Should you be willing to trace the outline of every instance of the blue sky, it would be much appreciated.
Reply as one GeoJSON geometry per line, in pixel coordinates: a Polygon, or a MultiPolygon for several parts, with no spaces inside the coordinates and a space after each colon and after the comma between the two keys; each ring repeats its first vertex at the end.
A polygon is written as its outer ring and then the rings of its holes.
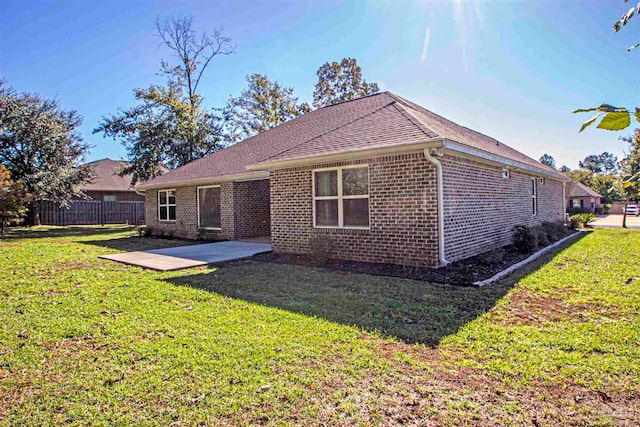
{"type": "Polygon", "coordinates": [[[270,1],[107,1],[102,2],[3,0],[0,4],[0,75],[19,91],[34,91],[48,97],[57,97],[65,108],[78,110],[84,116],[83,136],[93,147],[88,159],[123,158],[126,153],[120,143],[91,133],[102,117],[134,104],[132,89],[162,82],[157,73],[161,58],[170,59],[170,52],[160,45],[154,26],[155,17],[192,15],[199,30],[222,28],[238,47],[234,56],[216,58],[200,87],[208,107],[222,106],[230,95],[237,95],[244,87],[246,74],[263,73],[285,85],[294,87],[299,100],[311,101],[317,68],[324,62],[354,56],[363,68],[365,78],[456,122],[496,138],[536,158],[546,152],[573,168],[585,155],[609,151],[621,156],[625,145],[617,137],[628,134],[589,129],[578,135],[577,130],[589,116],[570,114],[574,108],[595,106],[602,102],[629,107],[640,105],[640,50],[628,54],[625,48],[640,41],[640,18],[635,18],[617,35],[611,25],[630,6],[622,0],[537,1],[324,1],[320,2],[270,1]]]}

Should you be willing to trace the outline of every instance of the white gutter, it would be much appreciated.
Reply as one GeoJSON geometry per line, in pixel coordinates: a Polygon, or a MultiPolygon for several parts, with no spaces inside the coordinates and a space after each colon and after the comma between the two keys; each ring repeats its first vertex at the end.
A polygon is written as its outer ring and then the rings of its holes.
{"type": "Polygon", "coordinates": [[[442,157],[444,155],[435,148],[433,149],[424,149],[424,155],[428,161],[435,165],[437,177],[437,200],[438,222],[438,229],[439,263],[443,266],[449,263],[446,259],[445,254],[444,218],[443,183],[443,174],[442,165],[440,161],[432,156],[432,154],[438,157],[442,157]]]}
{"type": "Polygon", "coordinates": [[[562,201],[563,206],[562,217],[564,222],[566,222],[567,213],[566,212],[566,182],[563,182],[563,203],[562,201]]]}
{"type": "Polygon", "coordinates": [[[141,196],[145,196],[145,190],[134,189],[134,190],[136,194],[141,196]]]}
{"type": "Polygon", "coordinates": [[[555,174],[550,171],[523,163],[519,161],[507,158],[465,145],[452,140],[444,139],[444,144],[443,149],[445,154],[450,154],[454,156],[461,157],[494,165],[511,168],[529,174],[542,175],[557,181],[571,181],[560,173],[555,174]]]}
{"type": "Polygon", "coordinates": [[[269,171],[259,171],[257,172],[248,172],[243,174],[229,175],[225,176],[196,179],[190,180],[165,182],[160,184],[140,184],[134,188],[144,191],[146,189],[162,189],[174,187],[192,186],[216,184],[235,181],[247,181],[269,179],[269,171]]]}

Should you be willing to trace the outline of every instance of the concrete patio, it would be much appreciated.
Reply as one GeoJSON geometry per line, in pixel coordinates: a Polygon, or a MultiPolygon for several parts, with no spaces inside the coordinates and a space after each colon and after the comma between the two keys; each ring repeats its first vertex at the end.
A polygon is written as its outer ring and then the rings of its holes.
{"type": "Polygon", "coordinates": [[[259,241],[228,241],[151,250],[130,252],[118,254],[100,256],[100,258],[159,271],[170,271],[237,260],[251,257],[257,254],[271,251],[271,245],[263,239],[259,241]]]}

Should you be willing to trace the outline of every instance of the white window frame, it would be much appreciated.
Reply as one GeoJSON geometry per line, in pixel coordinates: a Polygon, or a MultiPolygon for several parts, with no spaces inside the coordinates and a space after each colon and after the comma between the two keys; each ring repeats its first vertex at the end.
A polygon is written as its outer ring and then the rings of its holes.
{"type": "Polygon", "coordinates": [[[169,217],[169,207],[173,206],[176,210],[176,217],[177,219],[177,198],[175,192],[176,192],[175,188],[173,189],[166,189],[158,190],[157,194],[158,214],[158,221],[163,222],[176,222],[176,219],[168,219],[169,217]],[[160,214],[160,207],[167,207],[167,219],[161,219],[160,214]],[[161,205],[160,200],[160,193],[165,192],[167,193],[166,198],[166,204],[161,205]],[[172,204],[169,203],[169,192],[174,192],[174,198],[176,203],[172,204]]]}
{"type": "Polygon", "coordinates": [[[370,229],[371,221],[371,213],[369,200],[371,191],[370,184],[370,171],[369,164],[357,164],[337,167],[319,168],[312,170],[312,204],[313,228],[338,229],[355,229],[366,230],[370,229]],[[367,168],[368,194],[364,195],[343,195],[342,180],[342,171],[346,169],[355,169],[359,168],[367,168]],[[368,211],[369,215],[368,222],[369,226],[344,226],[344,215],[343,200],[348,200],[350,199],[368,199],[368,211]],[[334,226],[330,225],[326,226],[316,224],[316,200],[338,200],[338,225],[334,226]],[[337,196],[316,196],[316,190],[315,173],[325,171],[337,171],[337,196]]]}
{"type": "Polygon", "coordinates": [[[510,170],[505,168],[506,169],[502,169],[502,178],[505,179],[510,179],[511,175],[510,170]]]}
{"type": "MultiPolygon", "coordinates": [[[[199,229],[220,231],[222,227],[202,227],[200,224],[200,189],[212,188],[221,188],[221,185],[209,185],[205,186],[200,186],[196,188],[197,194],[197,223],[199,229]]],[[[220,189],[220,211],[222,207],[222,190],[220,189]]],[[[222,226],[222,212],[220,221],[222,226]]]]}
{"type": "Polygon", "coordinates": [[[532,184],[531,190],[532,190],[531,198],[532,200],[532,216],[537,216],[538,214],[538,183],[536,178],[531,178],[532,184]]]}

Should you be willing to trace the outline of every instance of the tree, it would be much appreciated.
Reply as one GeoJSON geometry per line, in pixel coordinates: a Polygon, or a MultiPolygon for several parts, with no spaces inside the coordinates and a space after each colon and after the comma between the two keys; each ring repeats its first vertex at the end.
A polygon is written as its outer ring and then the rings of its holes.
{"type": "Polygon", "coordinates": [[[162,173],[161,166],[178,167],[216,151],[222,147],[222,125],[218,116],[212,111],[207,111],[203,106],[203,98],[199,91],[199,84],[215,56],[232,54],[235,48],[221,30],[214,30],[212,34],[198,34],[193,28],[193,18],[156,19],[157,33],[178,60],[173,64],[161,59],[160,74],[167,78],[167,85],[153,85],[146,89],[134,89],[134,95],[139,105],[103,119],[94,132],[120,140],[127,150],[131,166],[122,170],[121,175],[132,174],[132,185],[138,181],[150,179],[162,173]]]}
{"type": "Polygon", "coordinates": [[[564,165],[560,167],[559,171],[562,173],[566,174],[572,170],[568,167],[569,166],[564,165]]]}
{"type": "Polygon", "coordinates": [[[579,167],[590,171],[593,173],[615,173],[617,170],[617,157],[607,152],[603,152],[602,154],[598,155],[590,155],[586,157],[583,161],[579,161],[579,167]]]}
{"type": "Polygon", "coordinates": [[[369,95],[375,94],[379,92],[379,86],[375,83],[368,83],[362,76],[362,70],[354,58],[343,58],[341,62],[326,63],[319,67],[317,73],[318,79],[313,96],[313,107],[318,108],[336,103],[350,100],[369,95]]]}
{"type": "Polygon", "coordinates": [[[626,206],[630,200],[640,198],[640,129],[636,129],[632,135],[623,138],[629,145],[629,153],[620,162],[620,166],[621,172],[618,186],[624,196],[626,201],[623,219],[623,227],[626,228],[626,206]]]}
{"type": "Polygon", "coordinates": [[[589,155],[579,162],[579,169],[573,171],[569,170],[563,172],[575,182],[579,182],[592,189],[603,197],[606,203],[610,203],[613,201],[622,199],[619,187],[615,185],[618,179],[617,172],[617,157],[607,152],[597,155],[589,155]]]}
{"type": "MultiPolygon", "coordinates": [[[[607,104],[601,104],[600,106],[586,109],[578,109],[572,112],[575,113],[597,112],[595,116],[583,123],[579,132],[581,132],[594,123],[602,116],[602,119],[596,128],[613,131],[623,130],[631,125],[631,116],[635,117],[636,121],[640,122],[640,108],[636,107],[633,109],[622,107],[617,107],[607,104]]],[[[640,14],[640,2],[634,7],[630,8],[619,20],[614,23],[613,27],[616,32],[620,31],[636,14],[640,14]]],[[[640,46],[640,42],[626,50],[631,51],[640,46]]],[[[624,0],[626,4],[630,0],[624,0]]]]}
{"type": "Polygon", "coordinates": [[[4,236],[5,232],[5,225],[12,220],[16,220],[25,216],[27,206],[31,198],[20,181],[13,181],[8,170],[4,165],[0,165],[0,236],[4,236]]]}
{"type": "Polygon", "coordinates": [[[556,165],[555,160],[551,155],[545,153],[540,157],[539,161],[543,164],[548,166],[554,169],[556,169],[556,165]]]}
{"type": "MultiPolygon", "coordinates": [[[[89,168],[80,166],[88,149],[77,129],[83,121],[76,111],[67,111],[62,109],[57,100],[47,99],[31,93],[18,93],[0,81],[0,164],[6,167],[12,179],[21,182],[27,192],[37,200],[49,200],[64,205],[73,198],[84,196],[83,187],[91,180],[91,172],[89,168]]],[[[36,220],[32,215],[31,224],[36,220]]]]}
{"type": "Polygon", "coordinates": [[[230,98],[223,112],[225,124],[225,140],[230,143],[237,142],[275,127],[309,111],[309,107],[307,103],[298,104],[298,99],[293,94],[293,88],[283,87],[277,82],[271,82],[266,75],[252,74],[246,77],[248,85],[237,98],[230,98]]]}

